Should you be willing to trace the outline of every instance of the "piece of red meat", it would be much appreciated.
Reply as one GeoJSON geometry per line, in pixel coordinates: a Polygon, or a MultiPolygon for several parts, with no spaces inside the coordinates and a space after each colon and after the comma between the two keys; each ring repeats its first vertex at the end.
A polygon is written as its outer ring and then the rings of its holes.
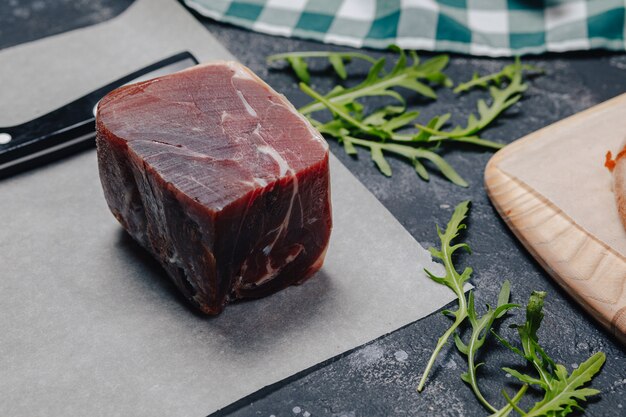
{"type": "Polygon", "coordinates": [[[97,143],[100,178],[109,208],[128,233],[158,260],[187,299],[205,314],[218,314],[228,302],[236,299],[261,297],[290,285],[303,282],[322,266],[331,230],[328,147],[321,136],[293,106],[245,67],[235,62],[220,62],[201,65],[170,75],[120,88],[103,97],[97,109],[97,143]]]}

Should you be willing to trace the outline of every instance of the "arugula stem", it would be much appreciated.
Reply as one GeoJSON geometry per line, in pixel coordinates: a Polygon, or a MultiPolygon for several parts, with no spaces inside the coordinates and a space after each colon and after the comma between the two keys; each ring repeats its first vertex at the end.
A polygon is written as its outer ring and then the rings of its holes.
{"type": "Polygon", "coordinates": [[[466,268],[461,275],[457,272],[452,260],[452,257],[455,251],[462,248],[469,250],[469,248],[466,244],[462,243],[452,245],[452,241],[457,237],[460,230],[467,226],[463,223],[469,208],[469,201],[465,201],[456,206],[451,219],[444,233],[438,229],[438,234],[442,244],[440,251],[431,247],[431,254],[443,262],[445,270],[445,276],[441,277],[437,277],[428,271],[426,271],[430,278],[439,283],[445,285],[453,291],[457,297],[458,303],[458,310],[447,313],[454,315],[455,319],[453,323],[450,327],[438,340],[438,342],[427,364],[426,368],[417,388],[418,393],[422,391],[431,369],[438,355],[443,347],[447,342],[449,338],[468,316],[468,305],[463,288],[463,284],[468,280],[472,272],[471,268],[466,268]]]}
{"type": "Polygon", "coordinates": [[[327,99],[316,92],[304,83],[300,83],[301,90],[311,97],[317,100],[334,114],[340,117],[353,126],[367,133],[373,134],[377,136],[380,136],[382,132],[367,125],[359,121],[354,118],[348,113],[338,106],[336,106],[327,99]]]}
{"type": "Polygon", "coordinates": [[[461,275],[457,272],[454,265],[452,261],[452,255],[456,249],[456,245],[454,246],[447,245],[443,245],[442,250],[444,258],[443,260],[446,271],[448,273],[455,278],[452,282],[451,288],[454,292],[459,298],[459,307],[458,311],[462,312],[461,316],[467,316],[467,301],[464,296],[463,283],[461,275]]]}
{"type": "MultiPolygon", "coordinates": [[[[474,354],[468,354],[468,366],[469,372],[468,372],[470,384],[472,390],[479,401],[484,406],[492,413],[497,412],[496,408],[491,405],[484,397],[478,386],[476,371],[475,356],[474,354]]],[[[469,353],[477,351],[476,343],[477,345],[477,338],[473,336],[468,345],[469,353]]]]}
{"type": "Polygon", "coordinates": [[[289,58],[297,57],[304,58],[327,58],[332,55],[339,56],[343,58],[350,58],[361,59],[369,62],[373,64],[378,60],[368,55],[362,53],[354,52],[340,52],[318,51],[306,51],[304,52],[297,52],[283,53],[271,55],[266,58],[267,62],[270,63],[276,61],[285,60],[289,58]]]}
{"type": "MultiPolygon", "coordinates": [[[[466,319],[467,315],[457,315],[454,322],[451,326],[438,340],[438,342],[428,362],[424,372],[417,388],[418,393],[422,391],[425,385],[428,376],[431,370],[438,355],[447,342],[449,338],[454,332],[461,323],[466,319]]],[[[456,311],[462,311],[462,300],[466,300],[464,296],[459,299],[459,309],[456,311]]]]}
{"type": "Polygon", "coordinates": [[[454,93],[458,93],[466,91],[476,86],[481,86],[486,84],[492,81],[498,80],[502,75],[501,71],[500,73],[496,73],[490,74],[480,77],[471,79],[471,80],[465,83],[459,84],[453,91],[454,93]]]}
{"type": "Polygon", "coordinates": [[[506,405],[489,416],[490,417],[507,417],[514,408],[517,411],[522,415],[525,413],[516,405],[519,401],[525,394],[528,388],[528,384],[524,384],[513,398],[511,399],[506,392],[507,391],[502,390],[503,395],[507,401],[506,405]]]}
{"type": "Polygon", "coordinates": [[[498,298],[497,306],[494,309],[487,305],[487,311],[479,318],[475,308],[474,293],[470,292],[468,296],[468,316],[472,329],[469,343],[465,345],[458,334],[455,335],[455,343],[459,351],[467,356],[468,364],[468,370],[461,375],[461,379],[469,385],[477,398],[490,412],[497,412],[496,408],[487,401],[482,394],[479,387],[477,374],[478,368],[481,364],[475,362],[478,352],[483,345],[489,335],[489,329],[492,328],[495,321],[503,317],[510,309],[520,307],[516,304],[509,303],[510,295],[510,283],[507,279],[502,285],[498,298]]]}
{"type": "MultiPolygon", "coordinates": [[[[414,74],[401,73],[401,74],[388,78],[376,81],[369,86],[363,87],[353,91],[348,91],[344,93],[339,93],[327,99],[330,103],[343,104],[351,102],[358,98],[370,95],[373,93],[401,84],[403,80],[410,80],[416,77],[414,74]]],[[[298,109],[299,112],[305,115],[325,109],[326,107],[324,103],[317,101],[319,102],[313,102],[298,109]]]]}
{"type": "Polygon", "coordinates": [[[527,355],[527,360],[529,359],[535,369],[539,375],[541,379],[549,391],[553,389],[552,382],[552,377],[542,364],[540,364],[534,354],[530,353],[532,350],[526,350],[530,348],[528,348],[527,343],[523,342],[523,348],[527,355]]]}
{"type": "Polygon", "coordinates": [[[492,141],[475,136],[459,137],[451,137],[431,136],[428,141],[431,142],[441,142],[447,140],[451,140],[462,143],[466,143],[480,146],[497,150],[501,149],[506,146],[506,144],[492,141]]]}
{"type": "MultiPolygon", "coordinates": [[[[498,150],[504,148],[505,144],[481,138],[476,136],[462,137],[431,136],[425,140],[418,140],[414,139],[419,135],[411,134],[399,134],[393,133],[389,139],[398,142],[427,142],[434,143],[453,140],[453,141],[472,144],[498,150]]],[[[426,129],[422,129],[430,133],[434,131],[434,130],[427,131],[426,129]]],[[[421,126],[417,126],[419,127],[421,130],[421,126]]]]}

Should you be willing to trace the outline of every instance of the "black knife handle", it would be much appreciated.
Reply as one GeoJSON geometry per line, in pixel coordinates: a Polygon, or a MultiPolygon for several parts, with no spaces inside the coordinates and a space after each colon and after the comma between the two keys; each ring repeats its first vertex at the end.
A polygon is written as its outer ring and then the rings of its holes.
{"type": "Polygon", "coordinates": [[[22,124],[8,127],[0,127],[0,179],[25,169],[51,161],[85,148],[93,146],[95,134],[95,122],[94,109],[98,102],[109,92],[170,64],[185,60],[189,60],[196,64],[198,63],[194,56],[188,52],[181,52],[129,74],[53,111],[22,124]]]}

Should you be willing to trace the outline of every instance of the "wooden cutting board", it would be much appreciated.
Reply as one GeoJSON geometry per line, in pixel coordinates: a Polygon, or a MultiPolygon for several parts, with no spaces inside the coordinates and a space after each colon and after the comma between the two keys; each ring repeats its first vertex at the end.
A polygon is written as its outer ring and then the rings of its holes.
{"type": "Polygon", "coordinates": [[[486,167],[485,182],[488,195],[503,219],[527,249],[555,280],[587,311],[622,342],[626,344],[626,234],[619,220],[611,187],[611,175],[603,165],[607,149],[617,154],[626,139],[626,93],[531,134],[516,141],[494,155],[486,167]]]}

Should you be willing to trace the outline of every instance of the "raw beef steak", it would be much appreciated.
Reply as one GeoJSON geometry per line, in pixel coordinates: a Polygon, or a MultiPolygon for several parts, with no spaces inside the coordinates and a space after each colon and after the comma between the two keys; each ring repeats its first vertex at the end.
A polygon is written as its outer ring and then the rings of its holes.
{"type": "Polygon", "coordinates": [[[322,137],[283,96],[277,93],[245,67],[232,61],[201,65],[156,79],[123,87],[112,92],[102,99],[97,109],[97,142],[100,177],[109,208],[126,230],[161,263],[185,297],[205,314],[218,314],[228,302],[236,299],[261,297],[308,278],[322,266],[331,231],[328,148],[322,137]]]}

